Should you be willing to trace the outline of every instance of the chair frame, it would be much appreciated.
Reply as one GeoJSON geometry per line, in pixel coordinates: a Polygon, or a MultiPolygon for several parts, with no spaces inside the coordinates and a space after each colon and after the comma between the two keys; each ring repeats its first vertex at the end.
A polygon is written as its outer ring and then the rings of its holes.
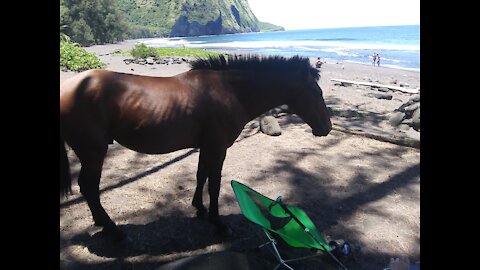
{"type": "Polygon", "coordinates": [[[278,249],[276,245],[277,244],[277,240],[271,236],[269,232],[265,229],[263,229],[264,233],[268,237],[269,241],[257,247],[261,248],[265,246],[272,245],[273,252],[275,256],[279,263],[277,265],[273,270],[277,270],[282,265],[291,270],[294,270],[291,266],[286,263],[297,261],[308,259],[323,255],[322,253],[318,253],[313,255],[300,257],[286,260],[282,258],[278,249]]]}

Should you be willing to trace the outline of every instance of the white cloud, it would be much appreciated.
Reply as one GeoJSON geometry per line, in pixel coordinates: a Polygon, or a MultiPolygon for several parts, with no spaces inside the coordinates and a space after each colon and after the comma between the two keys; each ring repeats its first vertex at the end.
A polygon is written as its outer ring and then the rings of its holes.
{"type": "Polygon", "coordinates": [[[420,24],[420,0],[337,0],[335,1],[327,0],[249,0],[248,1],[252,10],[259,20],[272,23],[283,26],[288,30],[297,29],[325,28],[342,27],[369,26],[400,25],[420,24]]]}

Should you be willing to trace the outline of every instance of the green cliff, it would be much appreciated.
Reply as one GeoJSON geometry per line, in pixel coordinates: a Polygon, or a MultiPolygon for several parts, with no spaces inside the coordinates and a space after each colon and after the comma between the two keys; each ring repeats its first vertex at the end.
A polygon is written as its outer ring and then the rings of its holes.
{"type": "Polygon", "coordinates": [[[282,27],[260,22],[253,13],[250,8],[247,0],[116,0],[120,11],[124,14],[125,19],[131,27],[131,37],[160,36],[169,37],[207,35],[237,33],[267,31],[284,30],[282,27]]]}

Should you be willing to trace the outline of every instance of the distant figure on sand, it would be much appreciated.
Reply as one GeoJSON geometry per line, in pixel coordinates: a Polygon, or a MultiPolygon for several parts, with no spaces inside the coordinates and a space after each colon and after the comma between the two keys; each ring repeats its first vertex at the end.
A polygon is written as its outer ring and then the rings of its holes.
{"type": "Polygon", "coordinates": [[[321,68],[321,66],[325,63],[321,61],[320,57],[318,57],[315,65],[316,68],[321,68]]]}
{"type": "Polygon", "coordinates": [[[376,63],[377,54],[374,52],[372,56],[373,59],[372,64],[374,67],[376,63]]]}
{"type": "Polygon", "coordinates": [[[377,52],[376,56],[377,66],[380,66],[380,56],[377,52]]]}

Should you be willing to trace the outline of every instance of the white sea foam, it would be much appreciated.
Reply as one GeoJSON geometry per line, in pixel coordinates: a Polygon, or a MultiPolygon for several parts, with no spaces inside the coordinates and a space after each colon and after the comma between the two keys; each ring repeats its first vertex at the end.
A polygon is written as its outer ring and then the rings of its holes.
{"type": "Polygon", "coordinates": [[[347,50],[343,48],[325,48],[320,50],[327,52],[331,52],[341,56],[358,57],[362,57],[362,56],[358,54],[347,50]]]}
{"type": "MultiPolygon", "coordinates": [[[[419,68],[409,68],[396,65],[388,64],[383,64],[380,66],[392,68],[405,70],[421,72],[419,68]]],[[[358,64],[371,65],[371,63],[359,62],[361,61],[344,60],[344,62],[346,62],[358,64]]]]}
{"type": "Polygon", "coordinates": [[[420,69],[418,68],[409,68],[396,65],[385,64],[387,65],[383,65],[381,66],[388,67],[398,69],[413,71],[421,72],[420,71],[420,69]]]}
{"type": "Polygon", "coordinates": [[[142,42],[146,45],[154,47],[176,47],[184,45],[186,46],[193,43],[184,39],[174,38],[154,38],[156,39],[152,39],[144,41],[142,42]]]}
{"type": "Polygon", "coordinates": [[[245,49],[268,48],[297,48],[307,50],[313,50],[317,49],[328,50],[345,50],[349,49],[364,50],[393,50],[416,51],[420,50],[420,45],[405,45],[387,44],[365,43],[351,43],[339,41],[325,41],[305,40],[283,41],[244,41],[222,42],[216,42],[214,43],[198,41],[190,41],[186,39],[178,38],[159,38],[157,39],[153,39],[143,42],[147,45],[157,47],[169,47],[184,46],[192,48],[214,48],[245,49]]]}

